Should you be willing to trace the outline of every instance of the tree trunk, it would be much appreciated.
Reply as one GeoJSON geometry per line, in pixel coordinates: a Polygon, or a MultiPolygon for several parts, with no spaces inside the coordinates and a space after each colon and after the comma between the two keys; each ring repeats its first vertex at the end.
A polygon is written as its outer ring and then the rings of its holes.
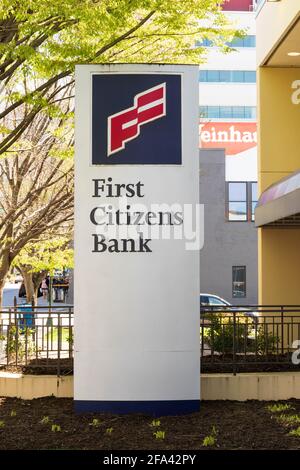
{"type": "MultiPolygon", "coordinates": [[[[3,250],[0,257],[0,308],[2,308],[3,296],[3,291],[7,275],[11,266],[11,263],[10,259],[9,252],[8,250],[3,250]]],[[[0,317],[1,319],[1,315],[0,313],[0,317]]]]}
{"type": "Polygon", "coordinates": [[[38,273],[33,273],[32,277],[33,281],[34,289],[34,295],[35,305],[37,305],[38,291],[39,288],[42,281],[47,275],[47,271],[43,271],[38,273]]]}
{"type": "Polygon", "coordinates": [[[3,331],[2,333],[1,329],[2,311],[3,293],[6,277],[9,271],[9,266],[6,272],[5,273],[5,269],[3,269],[3,264],[1,265],[0,274],[0,349],[4,348],[3,347],[4,342],[2,338],[3,331]]]}
{"type": "Polygon", "coordinates": [[[26,299],[28,303],[32,303],[30,302],[35,301],[35,293],[33,281],[32,277],[32,273],[27,269],[24,267],[20,267],[20,270],[22,274],[26,292],[26,299]]]}
{"type": "MultiPolygon", "coordinates": [[[[0,280],[0,308],[2,308],[3,296],[3,291],[5,283],[5,278],[0,280]]],[[[0,314],[0,320],[1,318],[1,312],[0,314]]]]}

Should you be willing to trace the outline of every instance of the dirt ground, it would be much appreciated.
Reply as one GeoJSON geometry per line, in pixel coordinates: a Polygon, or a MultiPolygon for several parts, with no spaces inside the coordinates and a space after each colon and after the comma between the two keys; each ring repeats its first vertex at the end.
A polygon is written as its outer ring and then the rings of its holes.
{"type": "Polygon", "coordinates": [[[138,449],[151,450],[162,449],[166,450],[213,449],[300,449],[300,400],[294,400],[278,403],[250,401],[244,403],[227,401],[202,402],[200,412],[180,417],[162,417],[155,422],[151,417],[142,415],[106,415],[102,414],[84,415],[74,415],[72,399],[60,399],[49,397],[29,401],[13,398],[0,398],[0,449],[76,449],[133,450],[138,449]],[[289,434],[299,428],[298,436],[289,434]]]}

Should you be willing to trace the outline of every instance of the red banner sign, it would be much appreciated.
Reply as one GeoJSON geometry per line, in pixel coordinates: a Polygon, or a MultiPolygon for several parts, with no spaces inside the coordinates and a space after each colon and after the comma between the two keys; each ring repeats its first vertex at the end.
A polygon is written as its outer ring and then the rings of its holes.
{"type": "Polygon", "coordinates": [[[225,148],[226,155],[235,155],[257,146],[257,122],[209,122],[207,123],[200,123],[199,128],[199,136],[200,134],[199,145],[200,148],[225,148]]]}

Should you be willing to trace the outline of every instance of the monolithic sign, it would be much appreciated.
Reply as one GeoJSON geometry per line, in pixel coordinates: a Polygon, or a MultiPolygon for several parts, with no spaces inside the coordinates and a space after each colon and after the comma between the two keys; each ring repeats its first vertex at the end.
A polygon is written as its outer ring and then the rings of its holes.
{"type": "Polygon", "coordinates": [[[154,414],[176,414],[199,409],[199,217],[198,124],[198,72],[195,66],[94,65],[77,67],[76,78],[75,230],[75,406],[78,411],[147,412],[154,414]]]}
{"type": "Polygon", "coordinates": [[[199,147],[204,148],[225,148],[226,155],[236,155],[257,146],[257,126],[256,122],[208,122],[206,123],[200,123],[199,128],[200,139],[199,143],[199,147]]]}

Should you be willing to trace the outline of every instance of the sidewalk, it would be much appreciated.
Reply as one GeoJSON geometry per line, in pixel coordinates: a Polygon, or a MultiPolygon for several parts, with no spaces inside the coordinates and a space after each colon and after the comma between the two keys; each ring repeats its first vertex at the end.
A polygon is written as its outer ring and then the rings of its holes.
{"type": "MultiPolygon", "coordinates": [[[[18,295],[19,289],[21,284],[19,283],[6,283],[3,292],[3,307],[7,307],[15,305],[14,304],[14,296],[16,296],[17,300],[17,304],[21,304],[26,302],[26,298],[22,297],[20,298],[18,295]]],[[[42,298],[44,297],[39,297],[38,300],[38,306],[48,306],[48,301],[44,299],[42,298]]],[[[52,306],[63,307],[69,306],[71,305],[67,303],[57,302],[53,302],[52,306]]]]}

